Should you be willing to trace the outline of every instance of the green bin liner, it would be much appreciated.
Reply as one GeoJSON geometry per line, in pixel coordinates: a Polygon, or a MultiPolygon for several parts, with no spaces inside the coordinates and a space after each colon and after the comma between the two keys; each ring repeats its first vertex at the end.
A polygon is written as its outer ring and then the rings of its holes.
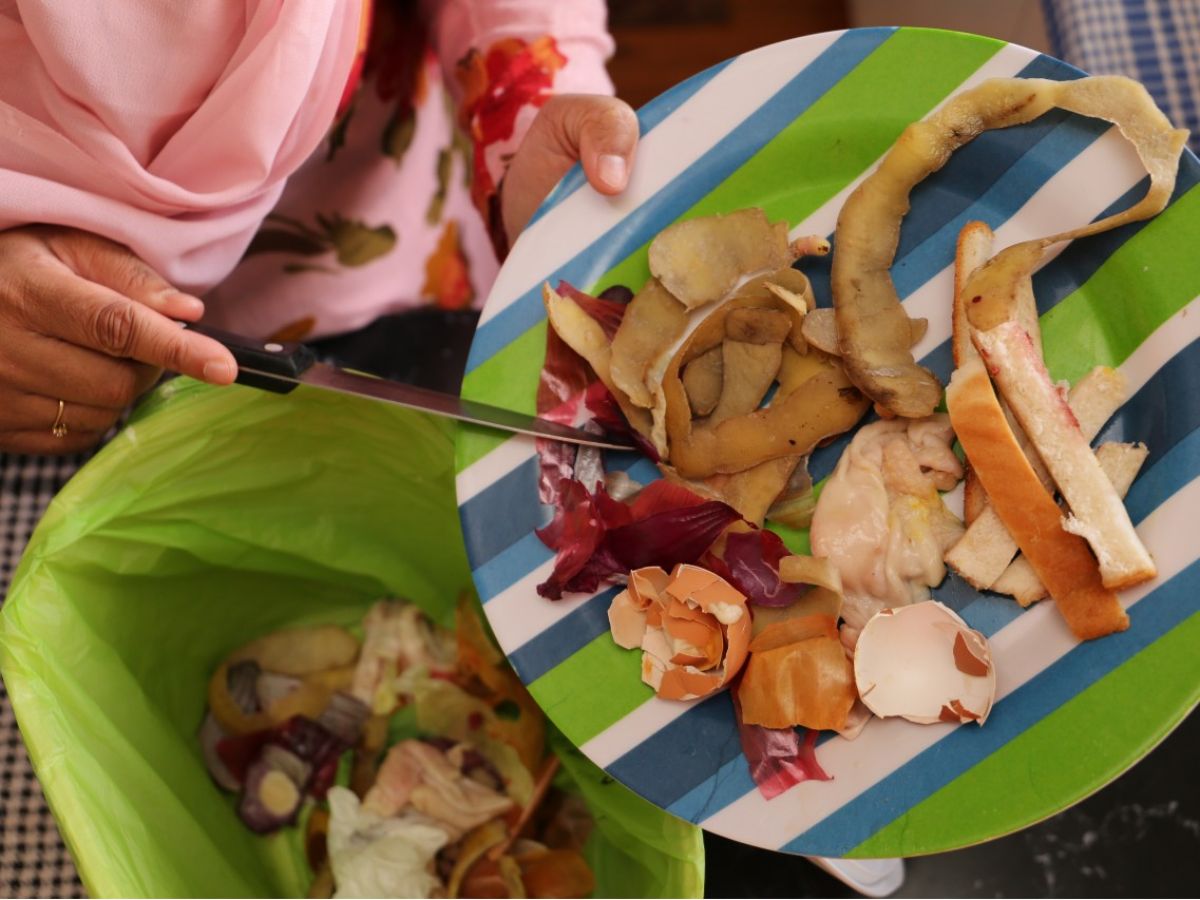
{"type": "MultiPolygon", "coordinates": [[[[252,638],[283,627],[320,622],[356,625],[370,604],[383,595],[407,596],[444,624],[452,624],[454,603],[471,581],[453,498],[453,425],[421,414],[302,387],[284,397],[240,387],[218,389],[175,378],[151,395],[116,439],[83,468],[52,503],[24,555],[0,618],[0,668],[40,781],[89,892],[96,896],[305,896],[311,879],[297,828],[264,839],[249,832],[236,817],[233,798],[210,782],[195,735],[204,713],[207,678],[225,654],[252,638]]],[[[553,737],[567,780],[584,795],[598,824],[586,850],[597,877],[597,896],[702,896],[703,846],[699,830],[657,809],[608,778],[558,735],[553,737]]]]}

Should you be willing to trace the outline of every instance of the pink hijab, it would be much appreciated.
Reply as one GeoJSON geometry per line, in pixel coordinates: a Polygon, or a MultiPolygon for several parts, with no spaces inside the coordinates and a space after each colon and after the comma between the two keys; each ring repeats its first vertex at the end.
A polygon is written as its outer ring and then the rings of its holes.
{"type": "Polygon", "coordinates": [[[181,288],[199,294],[222,279],[236,264],[265,214],[275,205],[286,179],[319,146],[333,120],[356,55],[362,22],[361,0],[202,0],[198,2],[44,2],[40,0],[0,0],[0,229],[36,222],[66,225],[102,233],[124,243],[181,288]],[[88,72],[86,85],[77,72],[88,72]]]}

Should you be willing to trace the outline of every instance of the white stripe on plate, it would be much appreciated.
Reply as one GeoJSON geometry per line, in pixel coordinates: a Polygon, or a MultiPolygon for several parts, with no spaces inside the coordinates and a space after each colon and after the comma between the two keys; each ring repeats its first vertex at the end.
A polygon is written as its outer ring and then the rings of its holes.
{"type": "Polygon", "coordinates": [[[503,650],[511,657],[521,646],[555,624],[595,595],[567,595],[561,600],[551,602],[536,595],[536,586],[547,579],[553,571],[554,560],[548,560],[487,602],[485,609],[492,629],[503,650]]]}
{"type": "MultiPolygon", "coordinates": [[[[1014,76],[1027,66],[1036,56],[1029,49],[1013,44],[1007,44],[956,88],[950,92],[931,110],[929,115],[943,106],[959,93],[976,86],[989,78],[1014,76]]],[[[883,155],[866,169],[862,174],[792,229],[789,234],[793,239],[800,236],[814,234],[825,236],[834,232],[838,215],[847,198],[877,167],[883,155]]]]}
{"type": "MultiPolygon", "coordinates": [[[[873,720],[857,741],[831,740],[822,746],[821,765],[834,779],[828,782],[806,782],[792,788],[783,796],[766,802],[755,789],[701,823],[704,828],[722,834],[767,836],[778,846],[783,846],[848,803],[952,732],[953,725],[916,726],[901,720],[873,720]]],[[[1016,690],[1079,645],[1052,604],[1040,603],[989,638],[994,658],[1006,661],[997,671],[997,701],[1016,690]]],[[[1143,541],[1153,549],[1160,577],[1121,595],[1126,609],[1196,560],[1198,547],[1179,532],[1179,526],[1200,503],[1200,477],[1163,502],[1137,529],[1143,541]]]]}
{"type": "MultiPolygon", "coordinates": [[[[1057,172],[1012,216],[995,231],[995,253],[1016,243],[1081,226],[1092,220],[1146,176],[1130,144],[1113,128],[1095,140],[1068,164],[1057,172]],[[1072,221],[1063,221],[1063,209],[1071,209],[1072,221]]],[[[950,264],[904,300],[905,311],[913,318],[928,318],[929,326],[926,335],[913,350],[917,359],[930,352],[951,336],[950,306],[952,302],[954,267],[950,264]]],[[[1068,245],[1061,243],[1051,248],[1047,261],[1060,253],[1068,245]]]]}
{"type": "Polygon", "coordinates": [[[686,712],[694,705],[694,701],[684,702],[668,701],[654,697],[639,706],[617,722],[581,746],[581,751],[598,766],[606,768],[622,756],[643,739],[655,734],[686,712]],[[638,735],[638,740],[631,742],[630,735],[638,735]]]}
{"type": "MultiPolygon", "coordinates": [[[[748,54],[735,59],[644,138],[627,189],[618,197],[606,198],[591,190],[578,191],[523,232],[516,246],[527,244],[538,246],[538,267],[547,273],[556,270],[598,239],[616,222],[635,211],[751,115],[841,36],[840,31],[798,39],[787,65],[778,65],[780,55],[748,54]],[[729,96],[734,84],[739,103],[713,104],[710,96],[729,96]],[[564,217],[572,223],[570,228],[561,227],[564,217]]],[[[508,307],[532,287],[526,267],[504,267],[493,286],[479,321],[480,327],[508,307]]]]}
{"type": "Polygon", "coordinates": [[[1129,381],[1129,396],[1136,394],[1165,364],[1185,349],[1200,336],[1200,297],[1196,297],[1159,326],[1125,361],[1120,368],[1129,381]]]}
{"type": "Polygon", "coordinates": [[[456,481],[458,504],[461,507],[483,490],[489,487],[536,455],[536,439],[526,435],[514,435],[457,474],[456,481]]]}

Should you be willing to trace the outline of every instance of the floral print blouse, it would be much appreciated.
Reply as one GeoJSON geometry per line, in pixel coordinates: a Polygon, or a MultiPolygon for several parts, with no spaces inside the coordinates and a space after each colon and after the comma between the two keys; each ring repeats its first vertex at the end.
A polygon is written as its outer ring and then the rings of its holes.
{"type": "Polygon", "coordinates": [[[205,295],[213,324],[255,336],[301,340],[354,330],[385,314],[427,304],[453,310],[481,305],[497,270],[497,253],[504,250],[495,193],[508,163],[541,105],[556,93],[612,93],[604,62],[612,51],[602,0],[363,0],[360,53],[327,140],[292,175],[231,274],[205,295]]]}

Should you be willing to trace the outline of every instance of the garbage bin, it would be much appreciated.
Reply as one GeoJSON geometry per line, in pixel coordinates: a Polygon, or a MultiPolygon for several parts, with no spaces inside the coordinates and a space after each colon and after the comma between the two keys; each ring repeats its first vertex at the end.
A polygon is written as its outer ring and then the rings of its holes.
{"type": "MultiPolygon", "coordinates": [[[[178,378],[164,385],[141,406],[128,426],[74,478],[52,504],[26,551],[0,618],[0,667],[40,780],[89,893],[107,896],[306,896],[311,877],[296,828],[267,838],[251,834],[236,817],[233,799],[209,780],[195,735],[204,712],[206,678],[227,652],[254,637],[285,626],[322,622],[356,625],[369,605],[383,595],[406,596],[448,625],[460,591],[471,583],[452,492],[453,427],[445,422],[379,404],[301,389],[283,397],[239,387],[216,389],[178,378]]],[[[588,801],[597,825],[587,849],[597,876],[597,896],[701,896],[704,854],[699,832],[631,795],[557,737],[564,769],[588,801]]]]}

